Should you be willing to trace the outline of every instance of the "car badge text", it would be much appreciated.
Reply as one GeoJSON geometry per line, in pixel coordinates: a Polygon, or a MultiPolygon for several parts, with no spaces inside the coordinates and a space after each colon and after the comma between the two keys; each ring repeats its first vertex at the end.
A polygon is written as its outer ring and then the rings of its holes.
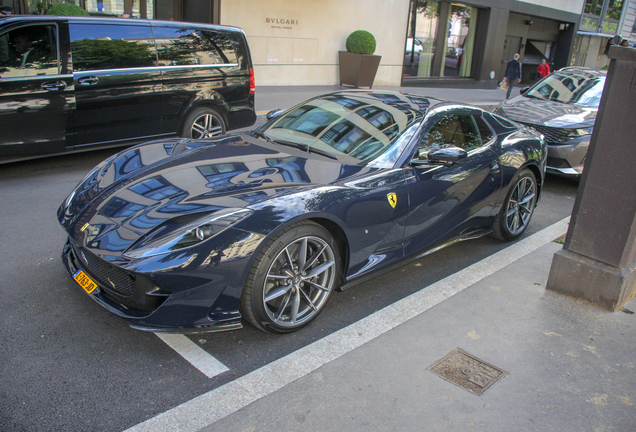
{"type": "Polygon", "coordinates": [[[397,204],[397,197],[396,193],[389,193],[387,196],[388,201],[392,208],[395,208],[397,204]]]}

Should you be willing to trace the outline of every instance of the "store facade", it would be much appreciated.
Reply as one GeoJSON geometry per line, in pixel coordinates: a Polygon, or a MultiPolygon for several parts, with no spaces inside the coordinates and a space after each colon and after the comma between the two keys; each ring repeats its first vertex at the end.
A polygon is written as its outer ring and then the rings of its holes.
{"type": "MultiPolygon", "coordinates": [[[[134,17],[156,19],[213,23],[238,26],[244,29],[249,41],[258,85],[338,85],[338,51],[345,49],[346,38],[351,32],[361,29],[371,32],[377,40],[376,54],[382,56],[374,86],[425,86],[479,88],[494,88],[501,79],[506,62],[519,52],[524,68],[524,81],[533,81],[538,63],[545,57],[556,69],[570,64],[573,41],[580,23],[584,0],[478,0],[462,3],[440,0],[323,0],[316,2],[284,0],[72,0],[93,15],[121,16],[128,11],[134,17]]],[[[32,6],[36,0],[0,0],[32,6]]]]}
{"type": "Polygon", "coordinates": [[[610,46],[616,36],[632,43],[636,43],[636,0],[585,0],[581,16],[580,26],[574,41],[571,65],[588,67],[596,69],[607,68],[610,60],[607,56],[610,46]]]}

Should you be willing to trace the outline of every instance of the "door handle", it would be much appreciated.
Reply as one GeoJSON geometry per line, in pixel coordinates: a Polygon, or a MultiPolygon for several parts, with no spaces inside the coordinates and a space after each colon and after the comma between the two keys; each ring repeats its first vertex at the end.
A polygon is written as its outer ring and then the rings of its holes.
{"type": "Polygon", "coordinates": [[[85,86],[89,86],[96,85],[99,81],[100,80],[96,77],[87,77],[83,78],[80,78],[78,81],[79,84],[85,86]]]}
{"type": "Polygon", "coordinates": [[[55,82],[47,82],[42,84],[41,87],[43,90],[52,91],[58,91],[66,89],[67,85],[65,82],[61,81],[57,81],[55,82]]]}
{"type": "Polygon", "coordinates": [[[490,163],[490,169],[492,173],[499,173],[500,171],[500,167],[497,161],[494,161],[490,163]]]}

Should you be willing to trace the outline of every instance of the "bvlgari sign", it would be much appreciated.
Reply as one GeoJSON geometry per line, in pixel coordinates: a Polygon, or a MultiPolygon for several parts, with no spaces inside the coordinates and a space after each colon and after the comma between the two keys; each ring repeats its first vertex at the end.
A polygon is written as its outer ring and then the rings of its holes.
{"type": "Polygon", "coordinates": [[[286,29],[293,29],[292,25],[298,25],[300,21],[296,19],[278,18],[269,18],[269,17],[265,19],[266,24],[271,24],[271,28],[286,29]]]}

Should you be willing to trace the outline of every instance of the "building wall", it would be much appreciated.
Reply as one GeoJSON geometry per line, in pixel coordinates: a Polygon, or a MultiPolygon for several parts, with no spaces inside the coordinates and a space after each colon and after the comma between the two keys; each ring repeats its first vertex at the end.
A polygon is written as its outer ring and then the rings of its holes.
{"type": "Polygon", "coordinates": [[[375,54],[383,56],[374,84],[380,86],[399,86],[401,82],[404,49],[409,10],[409,0],[324,0],[313,2],[290,0],[222,0],[220,23],[226,25],[235,25],[244,29],[249,42],[258,85],[333,85],[339,83],[338,70],[338,50],[345,50],[346,39],[351,32],[361,29],[369,31],[375,36],[377,43],[375,54]]]}
{"type": "Polygon", "coordinates": [[[636,31],[632,30],[636,30],[635,26],[636,18],[636,0],[629,0],[624,4],[624,8],[623,13],[624,17],[623,24],[618,33],[624,38],[634,41],[636,41],[636,31]]]}
{"type": "Polygon", "coordinates": [[[516,0],[522,3],[527,3],[544,7],[556,9],[573,13],[580,14],[583,9],[583,6],[586,0],[516,0]]]}

